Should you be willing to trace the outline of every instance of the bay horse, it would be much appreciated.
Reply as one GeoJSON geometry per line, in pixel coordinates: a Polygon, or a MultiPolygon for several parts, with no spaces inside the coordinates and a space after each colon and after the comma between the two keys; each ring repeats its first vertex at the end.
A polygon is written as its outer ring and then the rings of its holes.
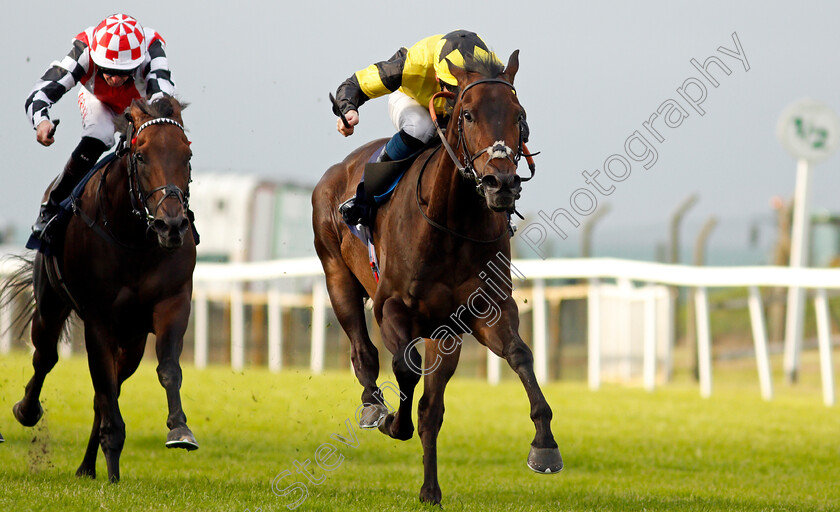
{"type": "Polygon", "coordinates": [[[465,70],[449,64],[461,90],[457,96],[446,92],[455,101],[443,144],[446,150],[428,149],[415,160],[388,201],[380,206],[374,222],[373,237],[380,270],[378,283],[372,273],[366,246],[350,232],[338,213],[338,205],[355,191],[365,165],[384,140],[368,143],[328,169],[313,191],[312,200],[316,251],[324,268],[329,295],[338,320],[351,341],[351,355],[354,371],[363,388],[360,427],[378,429],[396,439],[407,440],[413,436],[412,403],[414,388],[424,373],[424,393],[418,404],[419,432],[423,447],[424,477],[419,500],[439,504],[442,496],[437,473],[437,437],[443,420],[445,387],[457,367],[461,341],[444,340],[441,333],[471,334],[496,355],[505,359],[520,378],[527,394],[536,431],[527,460],[529,468],[541,473],[554,473],[562,469],[562,459],[549,425],[553,416],[534,375],[532,352],[518,334],[518,308],[511,294],[509,221],[504,212],[513,211],[521,189],[521,179],[516,173],[519,156],[531,157],[524,150],[525,113],[512,86],[518,67],[518,50],[511,54],[507,66],[485,61],[465,70]],[[386,347],[393,354],[392,367],[403,397],[396,413],[387,414],[376,382],[379,373],[378,352],[368,335],[363,306],[365,296],[372,298],[374,315],[386,347]],[[498,298],[499,318],[493,323],[466,306],[478,292],[483,293],[489,309],[488,297],[498,298]],[[502,254],[506,262],[507,282],[483,280],[487,262],[502,254]],[[426,361],[438,361],[433,371],[424,371],[416,344],[424,342],[426,361]]]}
{"type": "Polygon", "coordinates": [[[57,344],[64,325],[72,309],[82,319],[89,367],[95,394],[93,402],[94,421],[86,452],[75,475],[95,478],[98,447],[102,447],[110,481],[115,482],[120,478],[119,460],[125,438],[125,428],[118,402],[122,383],[135,372],[141,360],[149,332],[156,336],[157,374],[167,396],[169,414],[166,423],[169,428],[166,446],[192,450],[199,448],[182,411],[180,392],[182,377],[179,359],[191,309],[192,275],[196,260],[195,242],[188,213],[188,191],[191,151],[181,116],[182,105],[172,97],[148,103],[136,99],[117,122],[125,126],[125,153],[95,173],[77,199],[62,243],[50,257],[39,251],[30,265],[17,274],[11,287],[31,284],[35,303],[31,319],[34,374],[26,386],[23,399],[13,406],[14,417],[24,426],[33,427],[44,413],[38,399],[46,376],[58,361],[57,344]]]}

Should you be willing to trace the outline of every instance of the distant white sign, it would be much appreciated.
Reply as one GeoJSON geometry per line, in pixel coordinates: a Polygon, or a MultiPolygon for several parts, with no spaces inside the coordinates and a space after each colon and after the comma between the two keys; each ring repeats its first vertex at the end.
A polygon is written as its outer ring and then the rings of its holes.
{"type": "Polygon", "coordinates": [[[829,157],[837,148],[840,143],[840,119],[830,107],[818,101],[806,98],[797,101],[787,107],[781,114],[777,127],[777,135],[783,147],[796,159],[805,159],[812,163],[818,163],[829,157]]]}

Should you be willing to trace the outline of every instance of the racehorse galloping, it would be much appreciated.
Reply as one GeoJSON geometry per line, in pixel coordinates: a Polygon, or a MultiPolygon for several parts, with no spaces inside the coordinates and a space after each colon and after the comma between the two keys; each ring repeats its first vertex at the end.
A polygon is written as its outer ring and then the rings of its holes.
{"type": "MultiPolygon", "coordinates": [[[[199,447],[187,425],[180,398],[181,372],[179,361],[191,307],[192,275],[196,260],[195,241],[190,229],[187,204],[191,152],[181,118],[182,105],[170,97],[149,104],[135,100],[127,111],[126,154],[99,170],[87,184],[77,205],[81,213],[71,218],[56,259],[38,252],[31,266],[36,306],[32,316],[31,338],[35,348],[33,359],[34,373],[21,400],[12,409],[17,420],[25,426],[34,426],[44,413],[38,398],[45,378],[58,360],[57,345],[61,330],[72,308],[83,321],[88,361],[94,389],[94,422],[87,450],[76,475],[94,477],[98,445],[102,446],[110,481],[120,480],[119,461],[125,438],[125,426],[117,403],[122,383],[135,372],[142,357],[148,333],[155,333],[159,380],[166,391],[169,412],[167,446],[194,449],[199,447]]],[[[25,282],[27,276],[20,274],[17,283],[25,282]]]]}
{"type": "Polygon", "coordinates": [[[511,293],[510,267],[505,268],[508,283],[495,282],[495,289],[482,279],[488,260],[499,262],[498,253],[510,260],[508,222],[504,212],[513,210],[522,186],[515,170],[523,149],[524,112],[512,86],[518,67],[518,50],[511,55],[506,68],[485,61],[468,70],[449,65],[460,87],[446,135],[447,144],[461,155],[430,148],[416,159],[389,201],[380,207],[373,227],[381,277],[378,284],[372,274],[365,245],[350,232],[337,214],[337,205],[352,194],[371,155],[384,141],[375,141],[360,148],[327,171],[313,192],[313,220],[316,250],[324,268],[330,298],[340,324],[351,340],[354,371],[363,387],[361,427],[378,428],[395,439],[410,439],[414,429],[411,417],[413,392],[422,372],[425,376],[424,393],[418,405],[420,435],[424,453],[424,479],[420,500],[440,504],[441,494],[437,474],[436,440],[443,420],[443,392],[457,365],[461,344],[429,339],[447,331],[459,334],[470,332],[496,355],[505,358],[524,384],[531,406],[531,416],[536,428],[527,465],[540,473],[553,473],[562,469],[562,459],[550,428],[552,413],[535,378],[532,353],[518,334],[518,310],[511,293]],[[373,299],[373,311],[387,349],[393,354],[393,371],[405,396],[395,414],[387,414],[377,400],[378,355],[365,326],[363,300],[366,295],[373,299]],[[463,307],[473,301],[477,290],[494,299],[501,313],[493,323],[463,307]],[[426,364],[438,360],[434,370],[423,372],[416,338],[425,338],[426,364]]]}

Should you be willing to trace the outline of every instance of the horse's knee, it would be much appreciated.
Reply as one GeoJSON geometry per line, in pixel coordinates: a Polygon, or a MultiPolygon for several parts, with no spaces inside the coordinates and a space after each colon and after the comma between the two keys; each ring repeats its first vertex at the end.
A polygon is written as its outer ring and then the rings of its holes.
{"type": "Polygon", "coordinates": [[[442,425],[445,408],[443,404],[437,404],[424,393],[418,403],[418,433],[421,435],[429,431],[438,432],[442,425]]]}
{"type": "Polygon", "coordinates": [[[158,365],[157,370],[159,381],[164,388],[167,388],[173,385],[180,385],[181,379],[182,378],[180,366],[177,363],[171,362],[169,363],[162,363],[158,365]]]}
{"type": "Polygon", "coordinates": [[[528,346],[521,342],[512,345],[505,355],[505,357],[511,367],[514,371],[518,371],[518,369],[524,365],[529,366],[533,366],[533,355],[528,346]]]}
{"type": "Polygon", "coordinates": [[[418,382],[422,375],[415,369],[422,368],[422,360],[418,351],[412,346],[409,350],[401,349],[394,354],[392,366],[395,376],[403,379],[408,378],[409,381],[418,382]]]}
{"type": "Polygon", "coordinates": [[[119,419],[113,422],[104,418],[100,425],[99,434],[100,444],[104,452],[114,451],[118,453],[122,451],[126,437],[125,426],[124,422],[119,419]]]}

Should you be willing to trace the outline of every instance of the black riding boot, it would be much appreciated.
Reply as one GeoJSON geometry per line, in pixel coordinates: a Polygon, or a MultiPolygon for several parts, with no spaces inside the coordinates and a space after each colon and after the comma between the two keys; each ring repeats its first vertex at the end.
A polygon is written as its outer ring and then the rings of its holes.
{"type": "Polygon", "coordinates": [[[32,232],[36,237],[41,238],[46,227],[59,210],[61,201],[68,197],[73,189],[92,167],[107,147],[102,141],[89,137],[83,137],[76,149],[72,153],[61,174],[53,181],[46,201],[41,204],[39,215],[32,227],[32,232]]]}
{"type": "MultiPolygon", "coordinates": [[[[356,225],[360,223],[366,225],[370,221],[369,214],[374,205],[367,202],[367,199],[385,192],[387,187],[391,185],[393,170],[382,175],[383,170],[378,166],[367,166],[365,172],[365,183],[357,188],[357,194],[339,205],[339,211],[344,221],[349,225],[356,225]]],[[[385,163],[405,159],[424,147],[424,142],[408,134],[404,130],[400,130],[388,141],[378,157],[376,163],[385,163]]]]}

